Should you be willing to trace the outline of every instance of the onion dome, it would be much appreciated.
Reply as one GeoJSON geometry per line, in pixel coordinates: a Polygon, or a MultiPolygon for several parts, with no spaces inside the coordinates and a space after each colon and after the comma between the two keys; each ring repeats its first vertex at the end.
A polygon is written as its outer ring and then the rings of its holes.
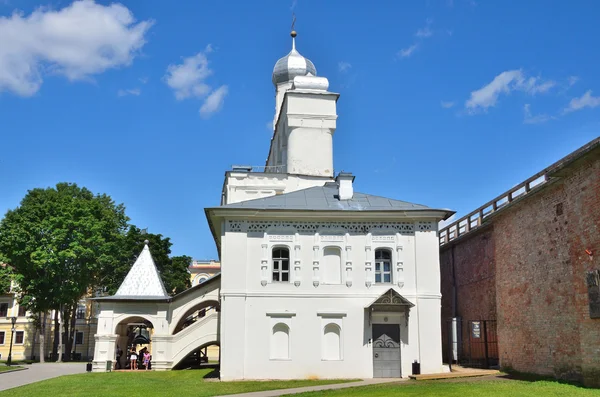
{"type": "Polygon", "coordinates": [[[290,82],[297,76],[304,76],[311,75],[316,76],[316,69],[313,63],[308,59],[304,57],[296,50],[295,43],[296,31],[291,31],[292,43],[292,49],[290,53],[278,60],[274,68],[272,78],[273,84],[277,85],[281,83],[290,82]]]}

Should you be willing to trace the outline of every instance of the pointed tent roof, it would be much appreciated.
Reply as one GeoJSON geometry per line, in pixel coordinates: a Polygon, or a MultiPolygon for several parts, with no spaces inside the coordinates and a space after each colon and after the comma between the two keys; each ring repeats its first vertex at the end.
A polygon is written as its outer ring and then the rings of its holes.
{"type": "Polygon", "coordinates": [[[115,297],[134,299],[161,298],[168,298],[169,296],[166,291],[149,249],[148,240],[146,240],[144,248],[138,257],[114,296],[115,297]]]}

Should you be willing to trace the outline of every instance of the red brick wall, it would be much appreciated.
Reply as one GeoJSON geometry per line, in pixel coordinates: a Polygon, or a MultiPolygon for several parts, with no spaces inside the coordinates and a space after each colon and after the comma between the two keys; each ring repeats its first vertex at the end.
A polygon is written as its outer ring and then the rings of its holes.
{"type": "Polygon", "coordinates": [[[462,338],[462,355],[470,354],[474,360],[481,357],[483,349],[469,346],[469,336],[468,321],[475,320],[496,320],[496,296],[493,227],[486,227],[466,239],[455,245],[442,250],[440,256],[441,271],[442,315],[444,360],[448,359],[448,320],[453,317],[452,300],[453,302],[452,271],[453,267],[456,274],[457,301],[456,316],[463,319],[462,338]]]}
{"type": "Polygon", "coordinates": [[[600,246],[600,160],[592,163],[578,165],[570,175],[502,213],[494,222],[494,238],[496,243],[498,332],[501,364],[521,371],[549,374],[566,379],[585,380],[589,385],[594,379],[600,384],[600,321],[590,319],[585,275],[587,270],[599,266],[598,258],[590,260],[584,249],[598,250],[600,246]]]}
{"type": "MultiPolygon", "coordinates": [[[[458,315],[468,319],[497,317],[498,345],[501,365],[511,367],[519,371],[546,374],[568,379],[583,380],[586,384],[600,387],[600,319],[590,319],[585,275],[587,270],[600,268],[600,160],[596,157],[571,166],[557,182],[548,185],[543,190],[509,206],[492,220],[492,225],[464,237],[453,246],[458,289],[458,315]],[[586,248],[596,253],[592,258],[585,252],[586,248]]],[[[442,315],[444,320],[451,315],[452,300],[451,247],[443,247],[441,253],[442,291],[442,315]]]]}

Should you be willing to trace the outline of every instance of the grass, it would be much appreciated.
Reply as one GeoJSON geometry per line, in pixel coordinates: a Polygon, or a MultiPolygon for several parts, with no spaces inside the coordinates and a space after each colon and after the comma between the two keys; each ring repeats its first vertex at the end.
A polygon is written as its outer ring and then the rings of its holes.
{"type": "Polygon", "coordinates": [[[588,389],[570,384],[547,380],[534,382],[515,380],[486,380],[473,378],[467,379],[463,378],[459,380],[445,381],[413,381],[400,383],[369,386],[327,391],[298,394],[293,397],[332,397],[336,396],[353,397],[367,396],[372,397],[387,397],[391,396],[414,397],[465,397],[469,396],[486,397],[506,396],[515,397],[556,397],[560,396],[571,397],[600,397],[600,389],[588,389]]]}
{"type": "Polygon", "coordinates": [[[203,379],[213,370],[209,369],[155,372],[151,371],[100,373],[89,373],[64,376],[0,392],[0,396],[36,397],[45,396],[94,397],[98,396],[125,397],[143,396],[148,397],[183,397],[188,396],[203,397],[259,391],[348,382],[348,380],[315,380],[269,381],[215,382],[203,379]]]}
{"type": "Polygon", "coordinates": [[[3,372],[19,369],[23,368],[23,367],[15,365],[8,366],[4,365],[0,365],[0,373],[3,372]]]}

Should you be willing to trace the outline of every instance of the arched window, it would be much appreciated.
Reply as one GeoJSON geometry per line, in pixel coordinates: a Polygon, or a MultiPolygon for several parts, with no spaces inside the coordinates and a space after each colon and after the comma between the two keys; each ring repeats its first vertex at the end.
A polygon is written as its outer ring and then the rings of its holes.
{"type": "Polygon", "coordinates": [[[322,356],[323,360],[341,360],[341,330],[338,325],[333,323],[328,323],[324,328],[323,334],[322,349],[322,356]]]}
{"type": "Polygon", "coordinates": [[[323,284],[341,284],[342,280],[341,279],[342,275],[341,264],[341,250],[337,247],[324,247],[323,270],[323,284]]]}
{"type": "Polygon", "coordinates": [[[377,249],[375,252],[375,283],[391,283],[392,281],[391,251],[387,249],[377,249]]]}
{"type": "Polygon", "coordinates": [[[289,359],[289,327],[285,324],[279,323],[274,326],[272,330],[270,352],[270,359],[289,359]]]}
{"type": "Polygon", "coordinates": [[[289,282],[289,252],[288,248],[282,247],[275,247],[272,252],[272,264],[273,282],[289,282]]]}

